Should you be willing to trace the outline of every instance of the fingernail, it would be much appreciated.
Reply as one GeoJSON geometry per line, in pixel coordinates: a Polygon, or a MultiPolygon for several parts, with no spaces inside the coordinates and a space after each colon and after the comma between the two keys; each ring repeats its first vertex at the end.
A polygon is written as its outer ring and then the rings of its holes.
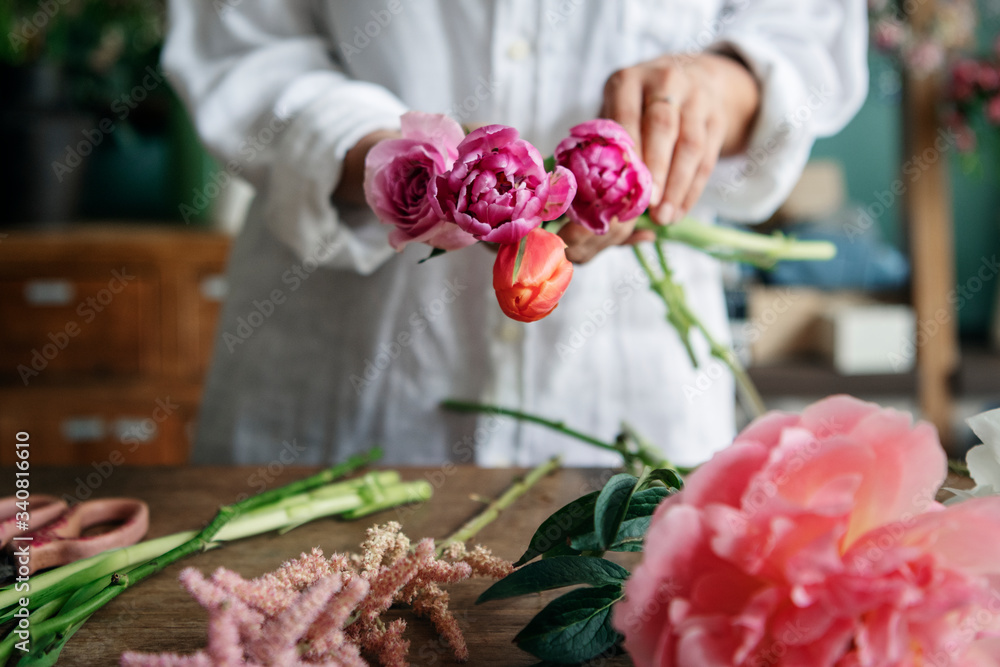
{"type": "Polygon", "coordinates": [[[664,203],[659,209],[658,220],[664,223],[672,222],[675,214],[675,210],[673,205],[669,203],[664,203]]]}

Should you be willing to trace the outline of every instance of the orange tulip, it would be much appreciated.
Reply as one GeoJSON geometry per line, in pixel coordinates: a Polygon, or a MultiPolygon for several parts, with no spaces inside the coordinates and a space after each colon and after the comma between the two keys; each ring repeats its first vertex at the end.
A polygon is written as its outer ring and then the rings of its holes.
{"type": "Polygon", "coordinates": [[[543,318],[554,310],[570,282],[574,268],[565,255],[566,245],[559,236],[536,227],[525,238],[526,247],[516,279],[513,274],[520,243],[501,245],[496,258],[493,275],[493,284],[500,307],[509,318],[524,322],[532,322],[543,318]]]}

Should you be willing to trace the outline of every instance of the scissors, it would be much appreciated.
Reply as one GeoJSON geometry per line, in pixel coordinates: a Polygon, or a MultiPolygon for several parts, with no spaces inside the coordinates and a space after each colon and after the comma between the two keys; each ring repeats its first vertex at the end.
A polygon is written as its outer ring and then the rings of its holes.
{"type": "Polygon", "coordinates": [[[111,498],[83,502],[70,507],[63,501],[51,496],[33,495],[30,501],[30,517],[26,527],[15,497],[0,498],[0,547],[6,550],[5,565],[0,565],[0,577],[16,572],[21,563],[15,553],[19,547],[28,546],[28,574],[47,568],[66,564],[101,553],[107,550],[136,544],[145,534],[149,523],[149,510],[145,502],[130,498],[111,498]],[[110,530],[90,536],[82,535],[85,530],[105,524],[120,524],[110,530]]]}

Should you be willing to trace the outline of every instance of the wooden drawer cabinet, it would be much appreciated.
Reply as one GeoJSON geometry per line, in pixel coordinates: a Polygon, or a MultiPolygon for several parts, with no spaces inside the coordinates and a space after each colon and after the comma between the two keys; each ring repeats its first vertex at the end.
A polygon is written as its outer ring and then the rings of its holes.
{"type": "MultiPolygon", "coordinates": [[[[8,443],[19,429],[31,433],[34,464],[92,464],[113,456],[127,465],[184,463],[187,459],[202,381],[209,365],[216,321],[225,291],[224,268],[231,240],[221,234],[171,227],[129,226],[82,226],[50,231],[12,232],[0,241],[0,436],[8,443]]],[[[0,461],[8,463],[12,448],[0,447],[0,461]]]]}
{"type": "Polygon", "coordinates": [[[119,376],[130,377],[159,374],[162,360],[157,316],[160,310],[160,291],[156,272],[144,265],[102,265],[95,263],[79,265],[29,266],[24,264],[10,265],[0,268],[0,363],[1,382],[28,385],[56,376],[119,376]]]}
{"type": "MultiPolygon", "coordinates": [[[[189,454],[198,402],[198,391],[191,387],[175,387],[180,391],[170,392],[166,386],[149,383],[136,386],[90,387],[86,389],[46,387],[29,391],[8,388],[0,391],[0,431],[10,443],[17,432],[24,431],[30,435],[31,465],[92,465],[104,469],[103,461],[115,465],[164,465],[183,463],[189,454]]],[[[0,447],[0,465],[13,465],[16,455],[13,447],[0,447]]]]}

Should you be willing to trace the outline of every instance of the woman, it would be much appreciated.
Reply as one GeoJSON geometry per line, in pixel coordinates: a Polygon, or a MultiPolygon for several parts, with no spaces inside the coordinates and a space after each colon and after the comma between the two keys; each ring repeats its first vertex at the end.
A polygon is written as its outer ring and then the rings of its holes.
{"type": "MultiPolygon", "coordinates": [[[[543,321],[526,326],[503,318],[491,293],[490,250],[476,246],[418,265],[427,251],[412,246],[397,256],[361,196],[364,154],[376,141],[393,135],[406,109],[448,113],[465,124],[500,123],[514,126],[545,155],[578,122],[601,115],[616,119],[632,134],[654,176],[653,217],[665,225],[687,214],[709,223],[719,216],[749,222],[767,217],[793,187],[816,137],[837,132],[861,105],[867,89],[865,4],[846,0],[623,0],[616,2],[503,0],[219,1],[174,0],[164,65],[190,108],[201,137],[230,173],[248,177],[259,193],[229,263],[230,286],[203,405],[194,459],[203,462],[331,462],[376,443],[386,446],[391,462],[421,464],[455,461],[494,465],[528,464],[559,451],[569,464],[602,465],[617,459],[530,425],[495,418],[448,415],[436,407],[446,396],[488,402],[560,419],[583,431],[611,440],[624,418],[680,464],[696,464],[729,443],[734,429],[732,380],[698,381],[709,356],[701,345],[702,370],[692,368],[657,299],[647,290],[628,243],[644,239],[623,222],[600,238],[572,225],[562,232],[570,259],[581,263],[559,308],[543,321]]],[[[707,325],[722,336],[727,328],[718,264],[692,250],[669,248],[675,274],[707,325]]]]}

